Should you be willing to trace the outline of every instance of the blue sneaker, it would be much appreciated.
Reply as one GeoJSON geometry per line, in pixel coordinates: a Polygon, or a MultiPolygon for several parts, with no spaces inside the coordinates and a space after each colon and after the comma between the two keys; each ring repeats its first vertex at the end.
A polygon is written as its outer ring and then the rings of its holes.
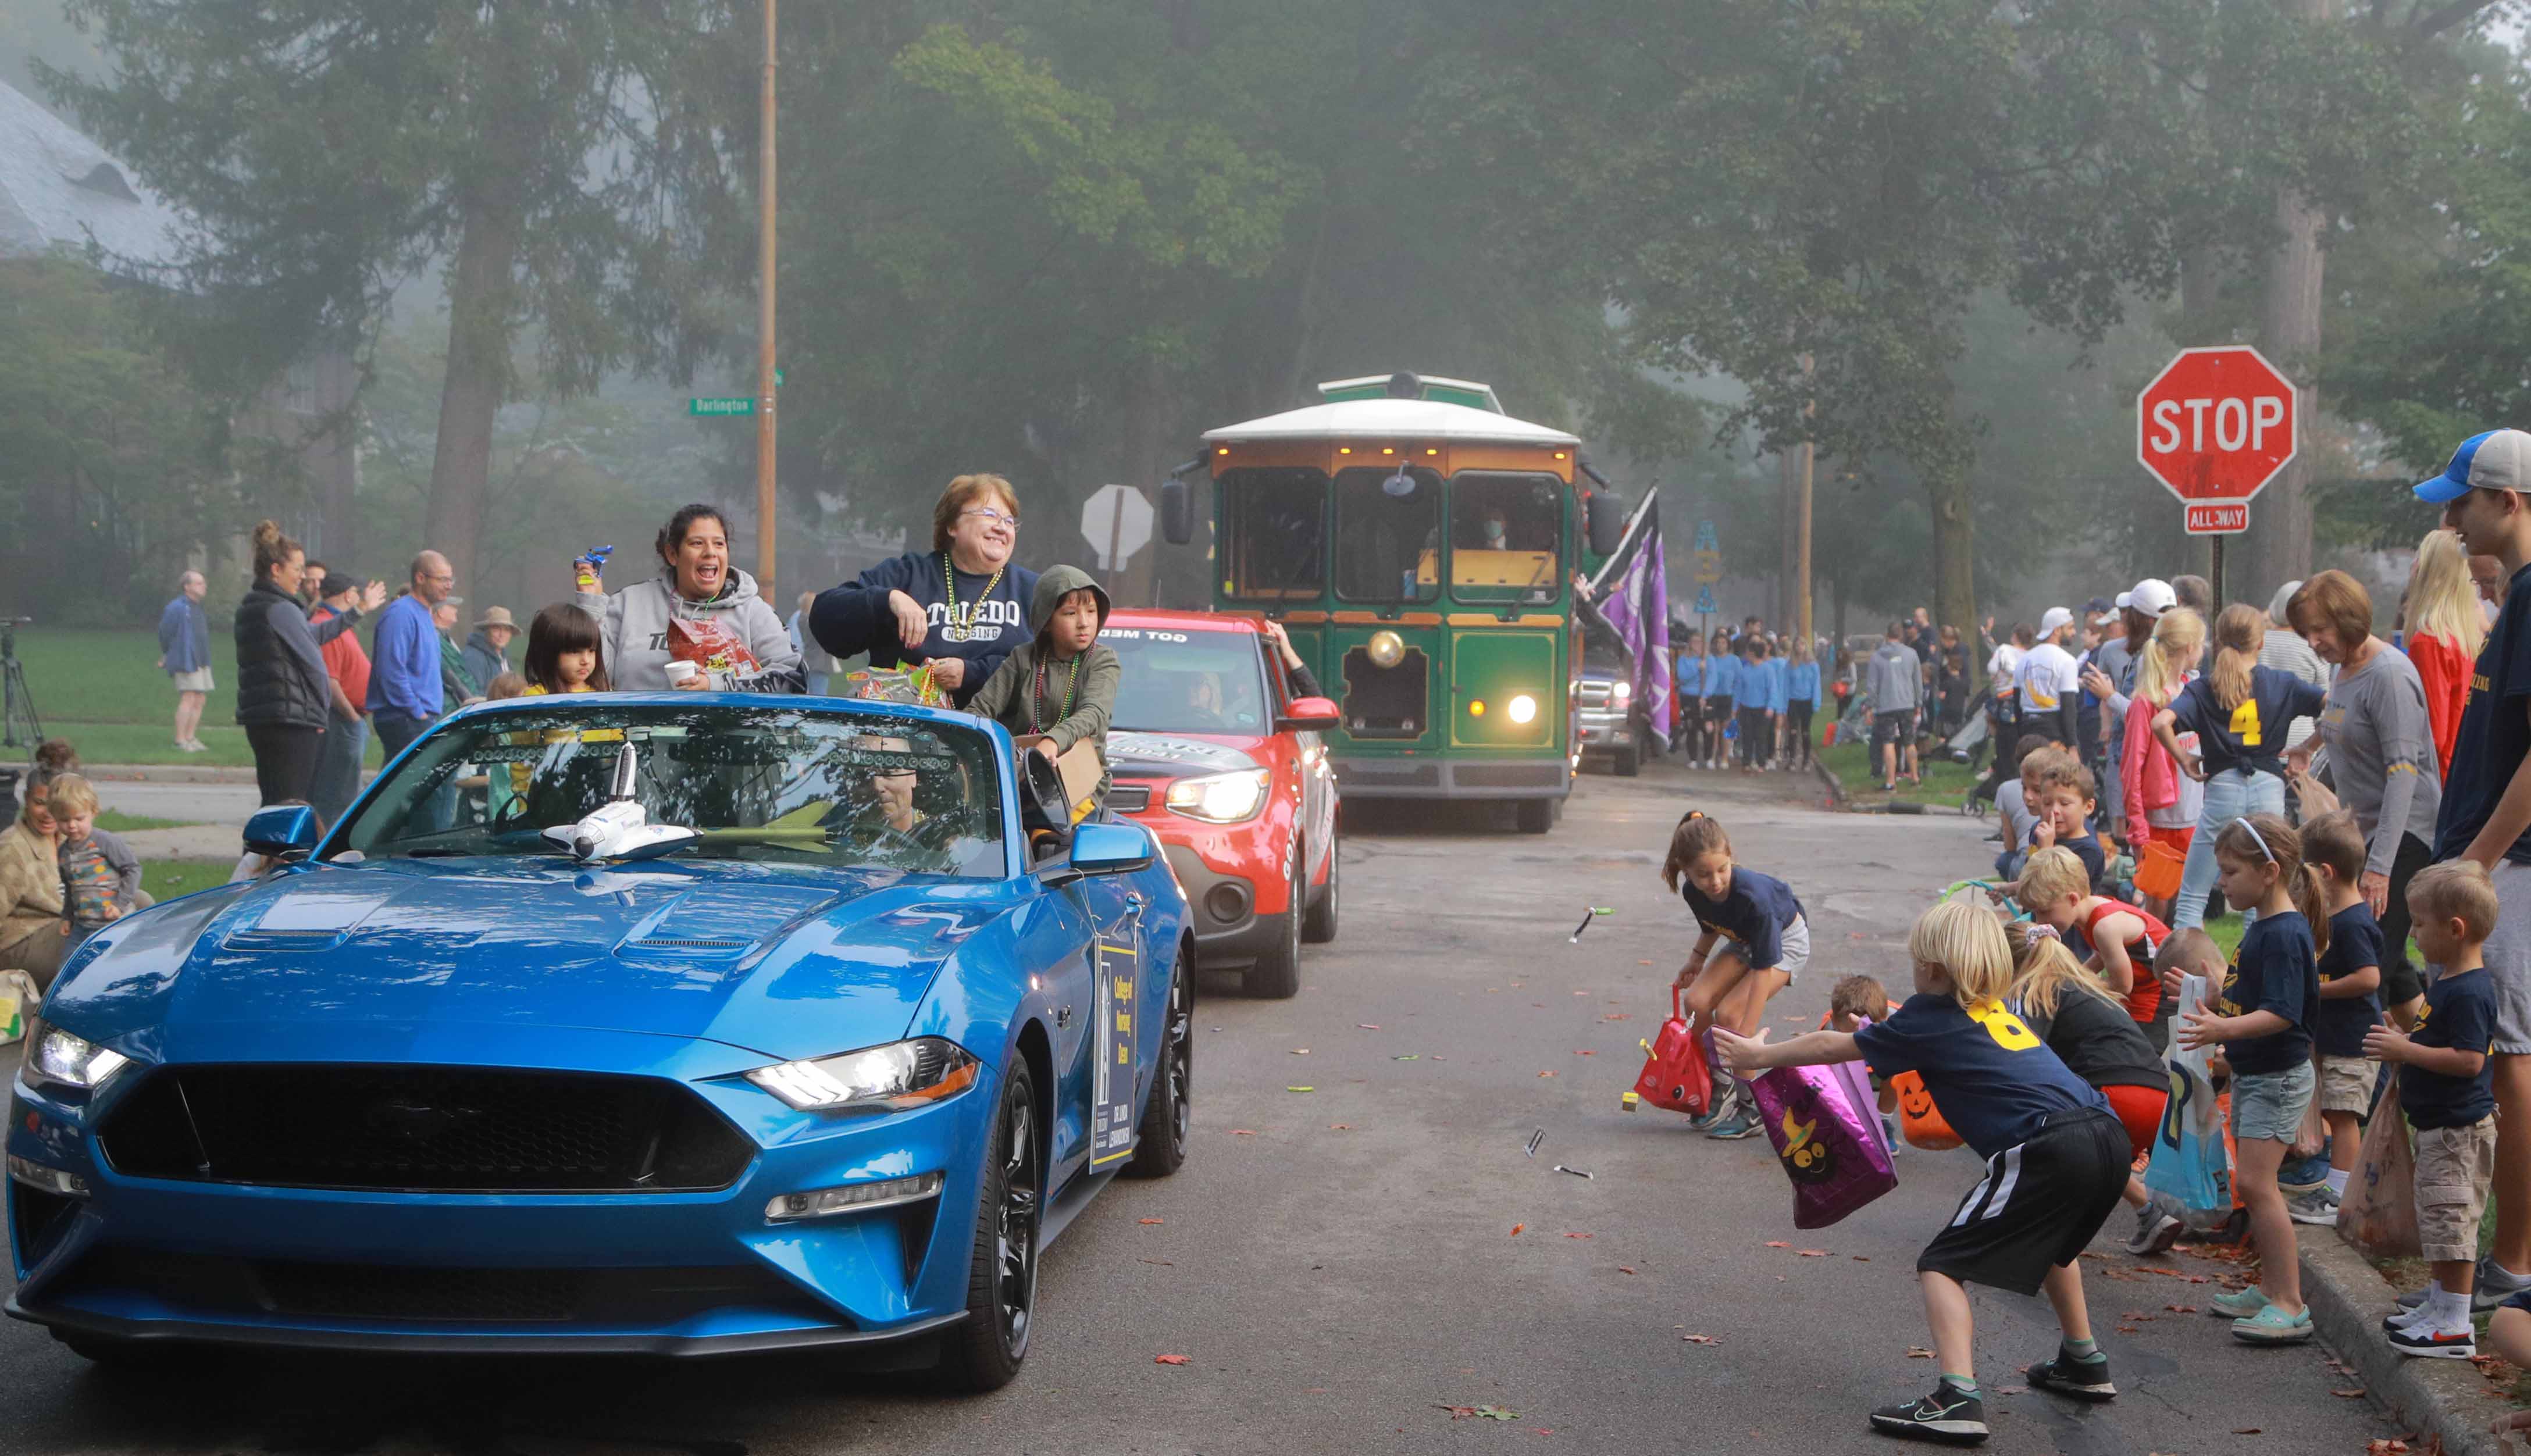
{"type": "Polygon", "coordinates": [[[1730,1116],[1705,1131],[1707,1137],[1717,1140],[1736,1140],[1748,1138],[1760,1130],[1760,1124],[1754,1112],[1747,1109],[1734,1110],[1730,1116]]]}
{"type": "Polygon", "coordinates": [[[2325,1189],[2330,1170],[2329,1150],[2325,1140],[2323,1149],[2309,1157],[2287,1161],[2280,1167],[2278,1177],[2278,1188],[2289,1195],[2308,1193],[2316,1188],[2325,1189]]]}

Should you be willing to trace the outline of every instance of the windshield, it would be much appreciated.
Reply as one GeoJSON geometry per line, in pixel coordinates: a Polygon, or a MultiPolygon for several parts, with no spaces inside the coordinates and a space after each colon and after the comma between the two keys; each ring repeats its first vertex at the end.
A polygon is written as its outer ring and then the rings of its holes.
{"type": "Polygon", "coordinates": [[[1226,472],[1220,479],[1222,594],[1230,599],[1316,600],[1322,594],[1326,476],[1316,469],[1247,468],[1226,472]]]}
{"type": "Polygon", "coordinates": [[[1270,731],[1258,639],[1246,633],[1110,627],[1100,632],[1099,643],[1112,646],[1122,660],[1123,672],[1112,720],[1116,728],[1157,732],[1262,734],[1270,731]]]}
{"type": "Polygon", "coordinates": [[[1423,467],[1351,467],[1335,476],[1337,508],[1336,592],[1339,597],[1355,601],[1383,602],[1430,601],[1437,596],[1441,487],[1438,476],[1423,467]]]}
{"type": "Polygon", "coordinates": [[[1005,870],[997,765],[984,733],[869,714],[761,706],[668,706],[577,695],[540,709],[460,718],[431,734],[380,783],[347,822],[334,848],[371,858],[406,856],[541,856],[562,853],[540,831],[572,824],[608,802],[616,759],[630,744],[638,764],[635,795],[652,824],[693,828],[700,836],[675,856],[996,878],[1005,870]]]}
{"type": "Polygon", "coordinates": [[[1553,601],[1563,589],[1559,556],[1565,486],[1554,476],[1520,474],[1461,473],[1452,478],[1452,592],[1463,601],[1553,601]]]}

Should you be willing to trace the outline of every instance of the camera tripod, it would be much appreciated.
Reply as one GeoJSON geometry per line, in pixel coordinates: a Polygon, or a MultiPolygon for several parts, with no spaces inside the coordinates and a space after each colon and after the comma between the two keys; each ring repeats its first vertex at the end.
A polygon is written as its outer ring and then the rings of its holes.
{"type": "Polygon", "coordinates": [[[0,749],[26,751],[30,757],[44,737],[23,664],[16,653],[17,629],[32,622],[28,618],[0,618],[0,749]]]}

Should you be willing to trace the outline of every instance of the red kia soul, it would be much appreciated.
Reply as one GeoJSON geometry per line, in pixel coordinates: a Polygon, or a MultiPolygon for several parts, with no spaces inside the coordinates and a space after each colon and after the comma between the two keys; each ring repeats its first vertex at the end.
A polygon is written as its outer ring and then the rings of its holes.
{"type": "Polygon", "coordinates": [[[1106,750],[1114,776],[1106,807],[1153,828],[1189,899],[1201,967],[1241,970],[1250,994],[1285,998],[1297,992],[1301,943],[1332,941],[1338,924],[1338,786],[1317,730],[1338,723],[1337,706],[1323,698],[1298,697],[1271,644],[1250,618],[1208,613],[1122,609],[1112,613],[1098,640],[1118,652],[1124,668],[1106,750]]]}

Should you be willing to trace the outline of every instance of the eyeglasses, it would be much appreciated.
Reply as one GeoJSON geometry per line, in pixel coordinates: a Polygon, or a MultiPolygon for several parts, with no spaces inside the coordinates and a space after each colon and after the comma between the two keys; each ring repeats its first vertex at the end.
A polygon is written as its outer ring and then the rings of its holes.
{"type": "Polygon", "coordinates": [[[989,507],[978,507],[961,512],[962,516],[982,518],[986,527],[1003,526],[1015,531],[1019,523],[1018,517],[989,507]]]}

